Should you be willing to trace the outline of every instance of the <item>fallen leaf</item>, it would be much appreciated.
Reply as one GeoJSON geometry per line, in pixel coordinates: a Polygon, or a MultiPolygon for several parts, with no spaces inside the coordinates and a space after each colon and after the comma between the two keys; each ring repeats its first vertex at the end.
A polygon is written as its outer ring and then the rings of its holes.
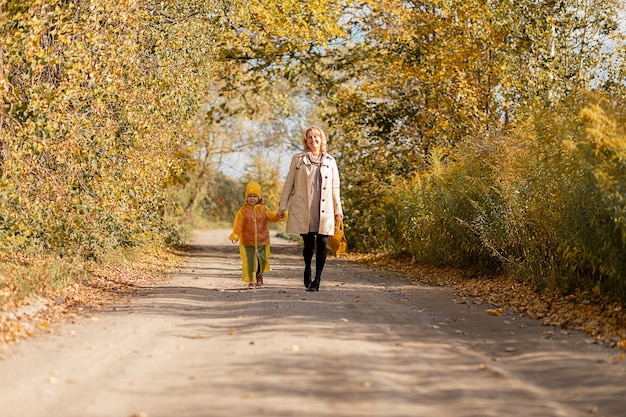
{"type": "Polygon", "coordinates": [[[485,312],[490,315],[497,316],[502,316],[502,309],[486,309],[485,312]]]}

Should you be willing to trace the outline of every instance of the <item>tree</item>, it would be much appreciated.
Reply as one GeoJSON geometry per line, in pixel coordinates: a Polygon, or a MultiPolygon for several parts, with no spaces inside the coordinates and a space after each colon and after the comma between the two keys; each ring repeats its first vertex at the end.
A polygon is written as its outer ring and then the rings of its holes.
{"type": "Polygon", "coordinates": [[[616,32],[621,4],[613,0],[533,2],[440,0],[435,2],[387,0],[370,4],[363,12],[350,14],[350,27],[358,29],[358,39],[319,55],[318,66],[306,77],[325,98],[327,124],[331,127],[345,172],[347,210],[364,219],[358,235],[371,236],[372,220],[380,215],[371,203],[371,196],[376,201],[377,194],[364,196],[363,189],[383,191],[398,178],[406,178],[427,168],[429,155],[434,148],[450,150],[462,143],[488,137],[503,137],[513,125],[538,109],[554,106],[574,91],[600,86],[611,58],[606,41],[616,32]]]}
{"type": "Polygon", "coordinates": [[[1,113],[2,139],[11,154],[4,164],[1,202],[3,245],[66,253],[96,252],[124,245],[134,245],[159,237],[171,206],[166,193],[167,188],[185,181],[184,174],[189,158],[189,134],[185,124],[195,112],[196,102],[208,79],[204,45],[209,45],[214,31],[201,29],[209,23],[202,19],[191,19],[198,4],[187,2],[174,8],[152,2],[110,1],[87,2],[54,0],[17,2],[4,0],[0,5],[3,105],[1,113]],[[176,43],[195,32],[199,33],[192,45],[176,43]]]}

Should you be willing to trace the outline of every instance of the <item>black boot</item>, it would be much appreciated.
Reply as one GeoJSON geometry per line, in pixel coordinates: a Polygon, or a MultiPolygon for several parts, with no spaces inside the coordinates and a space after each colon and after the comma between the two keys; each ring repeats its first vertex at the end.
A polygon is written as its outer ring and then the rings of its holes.
{"type": "Polygon", "coordinates": [[[309,288],[311,284],[311,267],[309,266],[305,266],[304,273],[304,284],[305,288],[309,288]]]}
{"type": "Polygon", "coordinates": [[[320,278],[316,277],[317,278],[313,281],[312,281],[307,290],[307,291],[311,292],[315,292],[319,291],[320,282],[320,278]]]}
{"type": "Polygon", "coordinates": [[[322,272],[324,268],[327,255],[327,244],[328,236],[318,234],[316,237],[316,272],[315,279],[310,283],[312,284],[308,287],[308,291],[319,291],[320,284],[322,272]]]}
{"type": "Polygon", "coordinates": [[[315,234],[310,233],[308,234],[301,234],[304,243],[303,252],[303,258],[305,267],[304,272],[304,286],[308,289],[311,284],[311,265],[315,247],[315,234]]]}

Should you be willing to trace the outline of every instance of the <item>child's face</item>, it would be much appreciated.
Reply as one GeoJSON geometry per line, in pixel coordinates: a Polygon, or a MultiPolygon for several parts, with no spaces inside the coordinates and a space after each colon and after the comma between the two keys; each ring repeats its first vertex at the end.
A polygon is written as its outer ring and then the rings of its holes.
{"type": "Polygon", "coordinates": [[[258,203],[259,201],[259,196],[258,196],[255,194],[249,194],[247,198],[247,202],[251,205],[254,205],[258,203]]]}

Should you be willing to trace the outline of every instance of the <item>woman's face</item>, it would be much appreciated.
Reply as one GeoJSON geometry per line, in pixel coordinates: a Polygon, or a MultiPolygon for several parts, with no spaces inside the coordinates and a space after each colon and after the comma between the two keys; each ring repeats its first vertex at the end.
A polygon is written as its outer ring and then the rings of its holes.
{"type": "Polygon", "coordinates": [[[309,130],[306,135],[306,141],[308,149],[314,154],[319,154],[321,150],[322,142],[322,138],[320,134],[314,130],[309,130]]]}

